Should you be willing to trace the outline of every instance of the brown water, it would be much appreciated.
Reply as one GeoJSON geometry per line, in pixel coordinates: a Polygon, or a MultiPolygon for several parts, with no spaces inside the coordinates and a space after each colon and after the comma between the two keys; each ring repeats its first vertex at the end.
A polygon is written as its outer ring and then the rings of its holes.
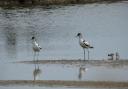
{"type": "MultiPolygon", "coordinates": [[[[18,61],[29,61],[33,60],[33,54],[31,42],[31,36],[35,35],[43,49],[40,53],[39,58],[40,60],[47,59],[52,59],[50,60],[59,59],[83,59],[83,51],[80,47],[78,43],[78,39],[75,37],[78,32],[82,32],[88,41],[89,40],[94,47],[94,49],[90,51],[90,55],[91,59],[104,59],[108,58],[107,54],[113,52],[119,52],[121,58],[126,59],[128,58],[127,52],[128,48],[127,46],[128,44],[127,40],[128,28],[128,3],[124,1],[124,3],[102,4],[75,5],[73,6],[53,6],[45,8],[41,7],[28,8],[0,9],[0,72],[0,80],[33,80],[33,71],[36,69],[34,64],[26,64],[12,63],[18,61]]],[[[36,66],[38,66],[42,72],[38,76],[40,80],[77,80],[106,81],[128,81],[128,76],[127,78],[128,71],[128,66],[113,67],[84,65],[86,71],[80,74],[80,70],[81,66],[71,65],[51,65],[47,64],[43,65],[41,64],[36,66]]],[[[4,87],[0,86],[0,89],[20,89],[24,88],[28,89],[32,88],[33,89],[43,88],[46,89],[50,89],[50,87],[44,87],[22,86],[18,87],[14,86],[10,87],[4,87]]],[[[59,87],[59,89],[69,89],[67,88],[59,87]]],[[[92,88],[86,88],[89,89],[94,89],[92,88]]]]}

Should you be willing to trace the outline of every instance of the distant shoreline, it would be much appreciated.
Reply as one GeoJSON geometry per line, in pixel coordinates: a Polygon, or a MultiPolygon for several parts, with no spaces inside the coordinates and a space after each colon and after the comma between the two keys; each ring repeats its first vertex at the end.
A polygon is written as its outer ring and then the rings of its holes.
{"type": "Polygon", "coordinates": [[[82,88],[86,87],[84,88],[88,87],[103,88],[128,88],[128,82],[123,82],[109,81],[78,81],[64,80],[35,80],[37,81],[31,80],[0,80],[0,86],[41,86],[56,87],[64,86],[67,87],[80,87],[82,88]]]}
{"type": "Polygon", "coordinates": [[[10,7],[13,6],[30,6],[43,5],[41,6],[46,5],[44,6],[51,5],[61,5],[76,4],[81,4],[96,3],[110,3],[122,1],[128,1],[128,0],[0,0],[0,7],[5,6],[9,7],[10,5],[10,7]]]}
{"type": "Polygon", "coordinates": [[[65,59],[55,60],[51,60],[41,59],[43,60],[38,60],[38,62],[36,61],[20,61],[14,62],[12,63],[17,63],[32,64],[56,64],[54,65],[58,64],[67,65],[75,66],[78,65],[76,66],[84,65],[88,64],[94,66],[102,66],[113,67],[117,67],[128,66],[128,59],[113,60],[106,60],[108,59],[100,60],[84,60],[86,61],[79,59],[73,59],[75,60],[69,59],[65,59]]]}

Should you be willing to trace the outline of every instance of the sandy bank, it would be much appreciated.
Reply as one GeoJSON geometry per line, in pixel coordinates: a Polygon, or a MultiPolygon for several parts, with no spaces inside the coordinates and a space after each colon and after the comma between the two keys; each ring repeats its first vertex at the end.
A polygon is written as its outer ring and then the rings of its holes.
{"type": "Polygon", "coordinates": [[[44,86],[55,87],[60,86],[75,87],[93,87],[97,88],[95,87],[100,88],[117,88],[115,87],[121,88],[125,88],[127,87],[128,89],[128,82],[121,82],[107,81],[73,81],[59,80],[35,80],[37,81],[29,80],[0,80],[0,86],[13,86],[11,85],[15,86],[13,85],[20,86],[29,86],[33,85],[38,86],[44,86]]]}
{"type": "Polygon", "coordinates": [[[33,61],[18,61],[13,63],[20,63],[31,64],[35,64],[33,63],[38,64],[62,64],[66,65],[64,64],[69,65],[77,65],[88,64],[94,66],[113,66],[115,67],[118,66],[116,67],[121,66],[128,66],[128,60],[127,59],[113,60],[84,60],[86,61],[78,59],[70,60],[71,59],[64,60],[66,59],[58,60],[47,60],[41,59],[43,60],[33,61]]]}

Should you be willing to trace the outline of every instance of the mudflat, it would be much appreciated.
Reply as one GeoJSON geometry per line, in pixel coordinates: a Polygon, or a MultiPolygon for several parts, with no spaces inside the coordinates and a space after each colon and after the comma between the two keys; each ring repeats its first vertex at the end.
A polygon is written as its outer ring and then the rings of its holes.
{"type": "Polygon", "coordinates": [[[59,86],[74,87],[89,87],[104,88],[117,88],[115,87],[122,88],[128,88],[128,82],[122,82],[108,81],[73,81],[59,80],[34,80],[36,81],[32,80],[0,80],[0,86],[15,86],[13,85],[20,86],[33,86],[31,85],[38,86],[48,86],[52,87],[50,86],[55,87],[59,86]]]}
{"type": "Polygon", "coordinates": [[[43,60],[33,61],[18,61],[14,63],[21,63],[32,64],[36,64],[34,63],[39,64],[59,64],[70,65],[74,65],[89,64],[95,66],[128,66],[128,60],[127,59],[115,60],[106,60],[108,59],[102,60],[85,60],[77,59],[71,60],[73,59],[69,60],[71,59],[65,59],[55,60],[51,60],[41,59],[43,60]]]}

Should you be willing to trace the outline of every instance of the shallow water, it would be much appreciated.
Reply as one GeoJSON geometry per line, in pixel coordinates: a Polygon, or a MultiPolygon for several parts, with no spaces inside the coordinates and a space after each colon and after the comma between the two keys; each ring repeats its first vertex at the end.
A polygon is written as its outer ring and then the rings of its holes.
{"type": "MultiPolygon", "coordinates": [[[[78,38],[75,37],[78,32],[83,32],[84,36],[94,47],[90,52],[91,59],[106,59],[108,58],[107,54],[113,52],[119,52],[121,58],[126,59],[128,58],[127,52],[128,48],[127,46],[128,44],[127,40],[128,28],[128,3],[124,1],[124,3],[102,4],[74,5],[76,6],[52,6],[48,8],[41,7],[13,9],[0,9],[0,53],[0,80],[33,80],[33,72],[35,68],[35,64],[26,64],[12,63],[18,61],[29,61],[33,60],[33,53],[32,49],[31,38],[33,35],[37,37],[39,43],[43,48],[39,56],[39,60],[48,59],[54,60],[55,59],[83,59],[83,51],[80,47],[78,43],[78,38]]],[[[87,68],[84,73],[80,74],[80,66],[64,65],[41,65],[40,63],[39,67],[42,72],[39,77],[40,80],[87,80],[102,81],[100,80],[107,81],[128,81],[127,75],[128,73],[128,66],[118,67],[92,66],[86,65],[83,67],[87,68]]],[[[6,89],[11,87],[1,87],[2,89],[6,89]]],[[[29,89],[30,87],[24,87],[29,89]]],[[[34,89],[36,87],[31,87],[34,89]]],[[[93,89],[92,87],[88,89],[93,89]]],[[[15,89],[15,87],[11,88],[15,89]]]]}

